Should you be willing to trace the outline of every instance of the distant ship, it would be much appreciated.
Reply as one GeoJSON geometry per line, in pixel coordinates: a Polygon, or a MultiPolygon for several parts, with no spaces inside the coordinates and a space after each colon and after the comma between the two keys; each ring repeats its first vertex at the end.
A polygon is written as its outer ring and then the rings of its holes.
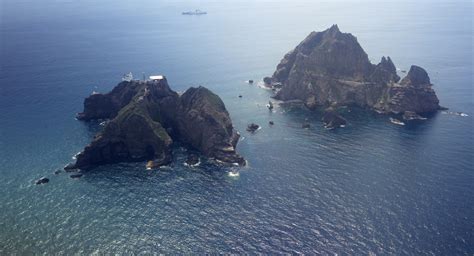
{"type": "Polygon", "coordinates": [[[207,14],[207,12],[199,10],[199,9],[194,10],[196,11],[192,11],[182,12],[182,15],[203,15],[207,14]]]}

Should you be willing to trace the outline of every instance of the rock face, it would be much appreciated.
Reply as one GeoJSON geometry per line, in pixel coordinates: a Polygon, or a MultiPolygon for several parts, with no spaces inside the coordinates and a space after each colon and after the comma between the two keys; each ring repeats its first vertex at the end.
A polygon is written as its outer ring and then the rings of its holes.
{"type": "Polygon", "coordinates": [[[179,139],[197,149],[205,155],[216,158],[221,161],[232,163],[237,163],[240,165],[245,165],[245,160],[234,151],[240,135],[234,129],[229,115],[222,100],[216,95],[206,88],[202,87],[188,89],[179,99],[178,114],[175,120],[175,126],[179,139]]]}
{"type": "Polygon", "coordinates": [[[370,108],[387,113],[402,113],[406,111],[412,111],[418,113],[433,112],[439,109],[438,100],[435,93],[432,89],[426,70],[413,65],[406,77],[399,84],[400,78],[396,72],[396,68],[390,57],[383,57],[378,65],[371,64],[367,55],[352,34],[340,32],[336,24],[332,27],[322,32],[313,32],[294,49],[285,55],[271,78],[265,78],[265,82],[276,88],[282,87],[274,97],[282,101],[301,100],[311,109],[317,106],[344,105],[356,105],[362,107],[370,108]]]}
{"type": "Polygon", "coordinates": [[[239,137],[237,133],[233,128],[229,115],[223,103],[219,97],[204,87],[190,88],[181,96],[171,90],[165,78],[159,80],[122,82],[109,93],[105,94],[94,94],[84,100],[84,112],[78,114],[78,119],[87,120],[111,118],[104,128],[84,150],[76,156],[77,160],[75,164],[68,166],[68,168],[89,169],[99,165],[112,163],[151,160],[157,165],[168,164],[171,160],[171,146],[174,141],[181,141],[197,149],[207,156],[212,157],[224,162],[230,162],[245,165],[244,159],[235,152],[235,147],[239,137]]]}

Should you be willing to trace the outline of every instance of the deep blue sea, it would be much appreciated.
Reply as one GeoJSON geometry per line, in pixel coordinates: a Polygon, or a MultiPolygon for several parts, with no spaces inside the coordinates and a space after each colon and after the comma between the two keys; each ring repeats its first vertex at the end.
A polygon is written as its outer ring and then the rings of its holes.
{"type": "Polygon", "coordinates": [[[183,254],[234,253],[354,255],[474,255],[474,190],[473,1],[279,1],[221,1],[27,0],[0,0],[0,255],[63,254],[183,254]],[[183,148],[176,147],[174,164],[170,168],[151,171],[145,170],[145,163],[123,164],[100,167],[76,180],[64,173],[54,176],[53,171],[72,161],[72,156],[83,148],[101,128],[96,122],[88,124],[75,120],[75,114],[82,110],[83,99],[93,91],[108,92],[120,81],[122,74],[130,71],[137,75],[165,74],[173,90],[182,91],[191,86],[203,85],[214,91],[223,99],[236,127],[243,134],[237,150],[249,161],[248,167],[237,169],[239,177],[229,176],[230,169],[204,163],[196,169],[182,166],[186,155],[183,148]],[[341,30],[355,35],[374,64],[388,54],[400,70],[408,70],[411,64],[420,65],[428,71],[442,105],[470,115],[466,117],[440,112],[431,119],[414,125],[400,126],[391,124],[385,116],[354,109],[345,128],[333,131],[323,129],[319,114],[295,108],[278,107],[271,113],[265,106],[272,92],[244,82],[249,79],[258,81],[271,74],[282,57],[312,31],[321,31],[336,23],[341,30]],[[263,128],[254,134],[244,131],[249,122],[261,124],[263,128]],[[181,12],[196,9],[208,11],[204,16],[182,16],[181,12]],[[50,178],[49,184],[38,186],[33,182],[44,175],[50,178]],[[312,128],[305,130],[300,126],[306,117],[312,128]],[[276,123],[272,128],[267,125],[270,119],[276,123]]]}

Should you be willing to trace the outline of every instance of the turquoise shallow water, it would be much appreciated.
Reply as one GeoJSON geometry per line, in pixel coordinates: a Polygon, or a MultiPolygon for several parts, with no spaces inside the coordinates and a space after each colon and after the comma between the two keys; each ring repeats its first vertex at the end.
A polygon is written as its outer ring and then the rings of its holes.
{"type": "Polygon", "coordinates": [[[180,2],[143,0],[138,2],[112,1],[23,1],[3,0],[1,4],[0,57],[0,172],[2,179],[0,203],[0,254],[168,253],[277,253],[336,254],[470,255],[474,253],[474,238],[473,97],[472,2],[320,2],[286,2],[244,1],[223,3],[210,1],[180,2]],[[237,150],[250,162],[248,167],[240,169],[238,178],[228,176],[230,169],[204,164],[194,170],[183,166],[185,152],[177,146],[174,165],[164,170],[147,172],[143,163],[103,166],[77,180],[70,179],[67,174],[53,175],[54,170],[63,166],[88,143],[101,127],[76,121],[73,116],[82,109],[82,99],[94,90],[105,92],[112,88],[127,71],[165,74],[173,89],[181,91],[191,86],[204,85],[216,92],[224,100],[236,127],[243,135],[237,150]],[[427,69],[443,106],[470,115],[464,117],[441,113],[422,123],[401,127],[390,124],[385,117],[355,109],[346,128],[334,131],[323,130],[318,113],[278,107],[271,113],[264,107],[272,92],[244,83],[249,79],[259,80],[273,72],[279,60],[311,31],[324,29],[335,23],[342,31],[355,34],[374,64],[384,55],[389,55],[400,69],[408,70],[412,63],[427,69]],[[197,8],[208,11],[208,15],[197,17],[179,15],[183,11],[197,8]],[[249,122],[261,123],[262,129],[253,135],[244,131],[249,122]],[[33,180],[46,175],[52,180],[46,186],[35,186],[33,180]],[[304,131],[299,125],[308,117],[313,128],[304,131]],[[273,127],[266,126],[269,120],[276,122],[273,127]]]}

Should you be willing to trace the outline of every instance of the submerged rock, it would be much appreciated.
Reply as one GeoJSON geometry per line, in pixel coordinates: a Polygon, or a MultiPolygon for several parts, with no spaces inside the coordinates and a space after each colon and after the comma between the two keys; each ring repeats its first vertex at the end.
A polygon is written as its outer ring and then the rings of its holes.
{"type": "Polygon", "coordinates": [[[274,125],[274,122],[273,121],[269,121],[269,125],[274,125]]]}
{"type": "Polygon", "coordinates": [[[35,181],[35,183],[36,185],[45,184],[49,182],[49,179],[45,177],[41,177],[41,178],[35,181]]]}
{"type": "Polygon", "coordinates": [[[171,146],[174,141],[180,141],[197,149],[206,156],[234,163],[245,164],[245,160],[234,151],[222,150],[230,147],[235,148],[239,135],[233,128],[229,115],[223,103],[219,97],[204,87],[190,88],[180,96],[169,88],[166,78],[159,80],[122,82],[109,93],[101,96],[105,102],[111,102],[104,105],[96,103],[96,95],[92,95],[85,100],[84,112],[80,113],[80,119],[85,120],[100,118],[113,118],[106,124],[104,128],[84,150],[77,155],[75,164],[68,165],[65,169],[90,169],[103,164],[151,160],[158,165],[168,164],[171,160],[171,146]]]}
{"type": "Polygon", "coordinates": [[[326,109],[323,115],[322,120],[325,128],[330,129],[338,128],[341,127],[345,126],[347,122],[336,110],[332,108],[327,108],[329,109],[326,109]]]}
{"type": "Polygon", "coordinates": [[[356,37],[348,33],[341,33],[336,24],[323,32],[312,32],[293,50],[286,54],[277,67],[272,77],[263,79],[270,85],[281,84],[281,88],[273,98],[285,101],[301,100],[310,109],[314,109],[318,106],[329,106],[335,103],[342,105],[352,105],[376,110],[382,113],[402,113],[406,111],[411,111],[419,114],[433,112],[439,110],[439,101],[431,86],[429,78],[425,70],[417,66],[412,66],[406,77],[401,80],[397,74],[395,65],[390,57],[383,57],[377,65],[372,64],[369,60],[368,56],[359,44],[356,37]]]}
{"type": "Polygon", "coordinates": [[[77,174],[72,174],[71,173],[70,178],[77,179],[82,177],[84,175],[81,173],[75,173],[77,174]]]}

